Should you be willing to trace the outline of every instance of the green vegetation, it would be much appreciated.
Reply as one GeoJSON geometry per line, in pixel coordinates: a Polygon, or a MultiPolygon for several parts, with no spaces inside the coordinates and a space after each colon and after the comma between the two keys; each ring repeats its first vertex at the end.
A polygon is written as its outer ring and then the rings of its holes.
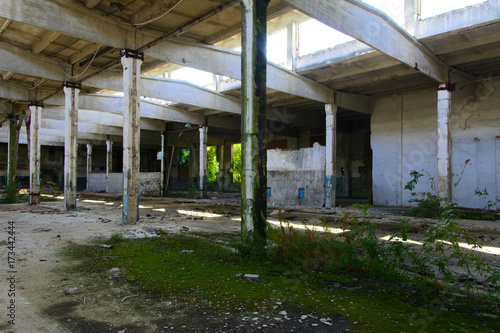
{"type": "Polygon", "coordinates": [[[241,144],[234,144],[232,147],[232,154],[231,167],[230,171],[233,175],[233,182],[237,183],[241,183],[241,144]]]}
{"type": "Polygon", "coordinates": [[[20,197],[18,189],[15,185],[11,185],[6,187],[6,194],[0,199],[0,203],[7,204],[19,203],[20,201],[21,195],[20,197]]]}
{"type": "MultiPolygon", "coordinates": [[[[409,200],[410,203],[417,203],[417,206],[413,207],[406,215],[423,218],[445,219],[451,208],[456,218],[478,220],[489,220],[491,221],[500,220],[500,215],[490,211],[497,207],[496,206],[499,199],[493,200],[487,200],[488,193],[486,188],[482,191],[475,191],[475,195],[482,199],[485,203],[485,207],[483,211],[472,210],[464,208],[452,203],[447,203],[446,199],[440,198],[436,195],[429,192],[414,192],[416,186],[420,178],[424,176],[423,173],[413,170],[409,173],[412,178],[406,185],[404,189],[412,191],[411,192],[412,199],[409,200]]],[[[434,179],[430,177],[429,179],[432,183],[434,179]]]]}
{"type": "Polygon", "coordinates": [[[145,291],[167,296],[179,296],[196,306],[209,304],[212,309],[234,313],[258,311],[272,316],[276,302],[281,302],[283,307],[303,313],[326,317],[343,316],[352,322],[351,332],[387,331],[392,332],[441,332],[457,331],[494,332],[500,315],[498,292],[486,289],[470,290],[478,275],[487,276],[488,283],[497,284],[500,277],[500,270],[491,270],[476,256],[458,246],[459,241],[475,245],[475,240],[462,230],[450,213],[442,223],[431,226],[424,236],[423,246],[415,246],[405,242],[410,226],[402,218],[399,222],[399,231],[392,236],[391,242],[380,242],[375,235],[376,225],[367,220],[369,205],[357,206],[361,214],[354,211],[346,213],[343,219],[344,233],[339,235],[331,233],[325,223],[321,232],[306,228],[305,232],[299,232],[280,216],[281,225],[278,229],[268,228],[268,246],[266,255],[241,254],[232,249],[239,243],[239,234],[214,235],[204,234],[191,235],[187,229],[182,235],[163,235],[152,239],[123,240],[109,250],[87,246],[72,246],[71,255],[83,260],[80,268],[94,277],[114,267],[124,271],[123,277],[145,291]],[[468,285],[450,271],[450,259],[466,270],[468,285]],[[259,280],[248,280],[234,277],[239,273],[259,274],[259,280]]]}
{"type": "Polygon", "coordinates": [[[179,155],[178,160],[179,166],[185,167],[189,167],[190,161],[190,149],[182,149],[179,151],[179,155]]]}
{"type": "Polygon", "coordinates": [[[122,233],[113,233],[107,241],[106,243],[112,245],[120,243],[124,241],[124,237],[122,233]]]}
{"type": "Polygon", "coordinates": [[[207,149],[207,182],[213,183],[216,182],[216,176],[219,171],[219,164],[217,161],[216,147],[214,146],[209,146],[207,149]]]}

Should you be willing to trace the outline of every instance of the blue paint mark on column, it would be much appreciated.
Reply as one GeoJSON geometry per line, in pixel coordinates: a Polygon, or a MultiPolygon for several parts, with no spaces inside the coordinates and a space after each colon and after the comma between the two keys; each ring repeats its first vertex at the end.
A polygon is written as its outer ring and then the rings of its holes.
{"type": "Polygon", "coordinates": [[[305,199],[305,189],[303,188],[299,188],[299,199],[305,199]]]}
{"type": "Polygon", "coordinates": [[[267,190],[267,196],[270,197],[271,197],[272,193],[272,191],[271,187],[268,187],[267,190]]]}
{"type": "Polygon", "coordinates": [[[332,208],[332,200],[331,200],[333,181],[334,176],[326,176],[325,179],[325,208],[332,208]]]}
{"type": "Polygon", "coordinates": [[[140,195],[138,195],[137,200],[137,216],[136,221],[139,221],[139,215],[140,209],[139,211],[140,199],[140,195]]]}
{"type": "Polygon", "coordinates": [[[125,193],[123,196],[123,223],[127,223],[128,219],[128,198],[125,193]]]}

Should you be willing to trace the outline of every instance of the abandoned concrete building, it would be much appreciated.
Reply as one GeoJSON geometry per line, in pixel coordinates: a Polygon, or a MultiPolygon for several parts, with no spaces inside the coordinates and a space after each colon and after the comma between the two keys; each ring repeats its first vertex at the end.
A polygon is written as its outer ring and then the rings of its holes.
{"type": "Polygon", "coordinates": [[[0,0],[0,176],[7,184],[13,175],[30,183],[30,202],[39,203],[40,179],[52,181],[64,188],[65,208],[74,209],[78,190],[123,193],[123,221],[133,223],[137,218],[140,192],[182,189],[194,183],[201,196],[208,190],[241,192],[244,212],[253,215],[262,201],[278,205],[302,205],[330,208],[341,198],[372,200],[374,205],[409,206],[410,191],[404,189],[412,169],[424,173],[415,190],[428,191],[465,207],[480,208],[500,195],[500,0],[474,1],[472,5],[425,17],[421,11],[426,0],[398,0],[382,3],[388,8],[377,8],[377,1],[329,0],[129,0],[0,0]],[[317,21],[353,38],[328,44],[326,29],[307,37],[305,24],[317,21]],[[242,184],[235,183],[230,171],[233,145],[241,143],[242,184]],[[216,183],[207,183],[207,147],[215,147],[219,168],[216,183]],[[198,70],[197,78],[206,77],[206,82],[188,82],[178,74],[187,69],[198,70]],[[266,60],[266,34],[268,49],[281,44],[281,58],[266,60]],[[310,52],[300,50],[308,41],[323,41],[324,48],[310,52]],[[190,150],[190,164],[180,164],[180,151],[190,150]]]}

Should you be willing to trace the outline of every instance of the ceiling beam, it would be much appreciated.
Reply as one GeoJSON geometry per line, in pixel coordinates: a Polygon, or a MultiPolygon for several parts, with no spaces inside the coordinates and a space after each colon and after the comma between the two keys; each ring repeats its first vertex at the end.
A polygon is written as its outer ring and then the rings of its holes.
{"type": "Polygon", "coordinates": [[[13,76],[16,74],[13,72],[8,71],[4,73],[3,74],[2,76],[3,80],[7,81],[8,80],[13,76]]]}
{"type": "MultiPolygon", "coordinates": [[[[226,29],[221,32],[216,33],[204,39],[205,44],[213,44],[233,36],[241,33],[241,25],[242,24],[238,23],[226,29]]],[[[267,10],[267,19],[270,20],[285,14],[293,10],[294,9],[286,4],[282,3],[278,3],[278,4],[267,10]]]]}
{"type": "Polygon", "coordinates": [[[490,0],[483,3],[453,11],[419,21],[417,27],[416,36],[420,39],[438,35],[448,33],[462,29],[470,30],[473,27],[479,25],[490,24],[493,22],[500,22],[500,0],[490,0]]]}
{"type": "MultiPolygon", "coordinates": [[[[241,53],[223,48],[185,41],[169,39],[160,43],[153,48],[145,51],[147,55],[170,62],[237,79],[241,79],[241,53]]],[[[333,91],[324,86],[313,81],[272,63],[268,63],[267,70],[267,87],[273,89],[295,95],[326,103],[331,103],[333,96],[333,91]]]]}
{"type": "MultiPolygon", "coordinates": [[[[222,111],[237,114],[241,114],[241,108],[240,103],[221,94],[211,90],[200,87],[185,81],[144,76],[143,74],[140,81],[140,94],[143,96],[192,105],[210,109],[222,111]]],[[[121,73],[114,73],[109,71],[86,81],[83,84],[102,89],[108,89],[116,91],[123,91],[123,79],[121,73]]]]}
{"type": "Polygon", "coordinates": [[[7,19],[6,19],[4,23],[0,26],[0,37],[3,33],[8,27],[12,21],[13,20],[7,19]]]}
{"type": "Polygon", "coordinates": [[[89,45],[88,45],[77,51],[73,53],[70,57],[70,64],[74,64],[84,59],[90,55],[97,55],[98,50],[100,49],[100,45],[98,45],[93,43],[89,45]]]}
{"type": "Polygon", "coordinates": [[[155,0],[152,4],[148,4],[143,6],[138,10],[131,15],[131,23],[135,25],[140,25],[153,19],[158,18],[163,15],[167,13],[179,4],[183,0],[155,0]]]}
{"type": "Polygon", "coordinates": [[[53,31],[48,31],[43,35],[41,39],[34,44],[32,48],[32,53],[37,54],[41,52],[53,42],[60,36],[61,36],[61,33],[53,31]]]}
{"type": "Polygon", "coordinates": [[[322,50],[314,53],[302,56],[297,59],[296,68],[296,73],[304,74],[332,64],[336,62],[340,62],[348,60],[350,62],[366,58],[370,58],[381,54],[380,52],[359,41],[355,40],[334,47],[326,50],[322,50]]]}
{"type": "Polygon", "coordinates": [[[0,98],[16,100],[25,101],[29,102],[34,99],[35,95],[35,91],[31,89],[31,90],[19,84],[4,81],[0,79],[0,98]]]}
{"type": "Polygon", "coordinates": [[[0,17],[50,30],[56,32],[80,38],[121,49],[129,47],[135,48],[134,41],[134,29],[116,21],[111,17],[104,17],[98,12],[84,7],[76,1],[70,1],[48,0],[41,1],[37,0],[0,0],[0,17]]]}
{"type": "MultiPolygon", "coordinates": [[[[143,100],[140,101],[141,118],[148,119],[160,120],[168,122],[174,122],[196,124],[198,125],[203,124],[204,118],[203,116],[199,114],[176,110],[167,106],[143,100]]],[[[79,94],[79,108],[84,109],[111,113],[123,115],[123,97],[97,94],[79,94]]],[[[64,105],[64,96],[60,94],[46,100],[44,104],[49,105],[64,105]]]]}
{"type": "MultiPolygon", "coordinates": [[[[78,109],[78,123],[84,126],[90,126],[87,128],[93,128],[92,125],[98,125],[121,128],[123,127],[123,115],[109,112],[93,111],[95,110],[78,109]]],[[[51,107],[45,106],[43,110],[42,120],[53,120],[64,121],[64,109],[60,107],[51,107]]],[[[149,119],[141,119],[140,128],[144,130],[163,131],[163,123],[149,119]]],[[[101,132],[96,132],[94,133],[113,134],[105,131],[101,132]]],[[[96,127],[97,130],[100,130],[100,127],[96,127]]]]}
{"type": "Polygon", "coordinates": [[[93,8],[99,4],[102,0],[85,0],[85,7],[89,8],[89,9],[93,8]]]}
{"type": "Polygon", "coordinates": [[[64,81],[68,78],[63,72],[71,73],[71,65],[60,63],[53,59],[40,55],[41,54],[36,55],[32,53],[13,46],[4,42],[0,42],[0,59],[3,59],[0,63],[0,70],[8,71],[16,73],[59,81],[64,81]]]}
{"type": "Polygon", "coordinates": [[[337,1],[321,0],[282,0],[286,3],[325,24],[365,43],[387,55],[421,72],[439,82],[448,82],[448,67],[416,40],[383,13],[363,3],[353,0],[341,0],[337,1]]]}

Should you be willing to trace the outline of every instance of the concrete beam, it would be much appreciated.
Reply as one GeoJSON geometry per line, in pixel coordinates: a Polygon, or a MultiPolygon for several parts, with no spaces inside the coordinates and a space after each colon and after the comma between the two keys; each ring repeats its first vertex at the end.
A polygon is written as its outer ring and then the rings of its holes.
{"type": "Polygon", "coordinates": [[[132,24],[137,25],[141,25],[156,17],[158,17],[166,13],[171,10],[179,4],[183,0],[167,0],[169,1],[161,0],[155,0],[151,3],[145,5],[131,15],[131,20],[132,24]]]}
{"type": "Polygon", "coordinates": [[[47,0],[42,1],[34,0],[0,0],[0,16],[15,21],[32,25],[56,32],[119,48],[136,47],[132,45],[134,29],[116,21],[110,17],[103,17],[100,12],[91,10],[82,6],[77,1],[47,0]]]}
{"type": "Polygon", "coordinates": [[[32,89],[30,90],[23,86],[19,84],[4,81],[0,79],[0,98],[24,101],[28,102],[33,100],[35,96],[34,90],[32,89]]]}
{"type": "Polygon", "coordinates": [[[35,43],[32,48],[32,53],[37,54],[41,52],[60,36],[61,36],[61,33],[52,31],[48,31],[50,32],[45,33],[40,40],[35,43]]]}
{"type": "Polygon", "coordinates": [[[2,25],[0,27],[0,37],[3,33],[8,27],[12,21],[13,20],[7,19],[6,19],[2,25]]]}
{"type": "MultiPolygon", "coordinates": [[[[229,77],[236,79],[241,80],[241,55],[239,52],[221,48],[216,46],[211,46],[193,42],[169,39],[160,43],[153,48],[145,51],[149,56],[166,61],[229,77]]],[[[267,87],[273,89],[325,103],[332,102],[333,92],[328,88],[309,79],[294,73],[276,64],[267,63],[267,87]]]]}
{"type": "Polygon", "coordinates": [[[352,59],[354,61],[380,55],[380,52],[365,44],[356,40],[340,45],[336,46],[330,49],[320,51],[310,54],[302,56],[297,60],[296,71],[301,74],[305,74],[312,71],[335,63],[352,59]]]}
{"type": "Polygon", "coordinates": [[[469,30],[475,26],[489,24],[500,21],[500,0],[490,0],[480,4],[456,10],[432,17],[419,21],[416,33],[416,37],[420,39],[465,29],[469,30]]]}
{"type": "MultiPolygon", "coordinates": [[[[199,125],[203,123],[203,116],[198,114],[188,112],[174,109],[167,106],[145,100],[141,100],[140,104],[141,112],[141,119],[153,119],[171,122],[187,123],[199,125]]],[[[114,113],[122,115],[123,113],[123,98],[124,97],[98,94],[92,94],[88,95],[81,95],[79,105],[81,109],[91,110],[114,113]]]]}
{"type": "Polygon", "coordinates": [[[416,70],[421,72],[439,82],[446,82],[448,78],[448,67],[437,58],[414,38],[390,19],[387,15],[361,2],[349,0],[341,0],[333,2],[328,0],[283,0],[288,4],[323,23],[335,29],[361,41],[416,70]]]}
{"type": "Polygon", "coordinates": [[[335,92],[335,105],[338,107],[366,114],[371,114],[372,112],[370,105],[371,98],[367,96],[355,94],[340,92],[335,92]]]}
{"type": "Polygon", "coordinates": [[[0,101],[0,114],[9,115],[13,114],[12,113],[13,108],[12,103],[3,101],[0,101]]]}
{"type": "Polygon", "coordinates": [[[88,9],[93,8],[99,4],[102,0],[85,0],[85,7],[90,8],[88,9]]]}
{"type": "MultiPolygon", "coordinates": [[[[142,75],[141,78],[141,95],[144,96],[182,103],[231,113],[240,114],[241,111],[239,102],[211,90],[200,87],[185,81],[152,77],[142,75]]],[[[119,91],[123,91],[123,85],[117,73],[107,72],[99,76],[85,81],[85,85],[89,85],[98,88],[119,91]]]]}
{"type": "Polygon", "coordinates": [[[40,55],[36,55],[6,43],[0,41],[0,57],[2,60],[0,63],[0,70],[8,71],[25,75],[39,77],[59,81],[65,81],[67,78],[64,72],[71,73],[71,66],[67,64],[62,64],[53,59],[40,55]]]}

